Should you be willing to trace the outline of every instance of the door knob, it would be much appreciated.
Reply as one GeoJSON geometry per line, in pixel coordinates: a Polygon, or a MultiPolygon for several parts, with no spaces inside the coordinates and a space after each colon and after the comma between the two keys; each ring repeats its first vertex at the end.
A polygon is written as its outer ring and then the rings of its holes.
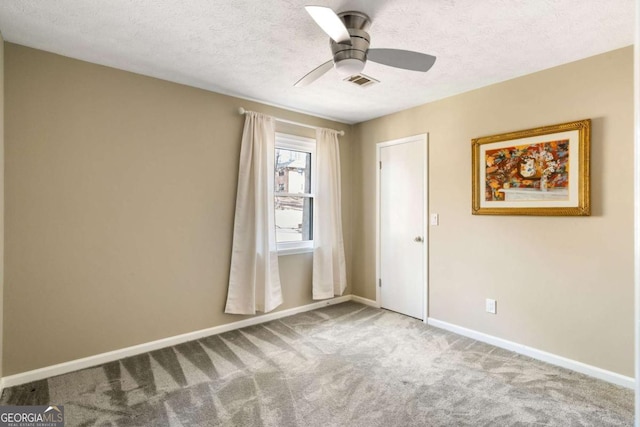
{"type": "Polygon", "coordinates": [[[420,236],[418,236],[414,238],[414,241],[417,242],[422,242],[423,240],[424,239],[420,236]]]}

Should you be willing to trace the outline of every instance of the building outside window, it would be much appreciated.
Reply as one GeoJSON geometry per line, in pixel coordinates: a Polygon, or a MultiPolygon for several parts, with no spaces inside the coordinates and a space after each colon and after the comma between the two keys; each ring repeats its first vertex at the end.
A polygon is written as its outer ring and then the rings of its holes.
{"type": "Polygon", "coordinates": [[[314,139],[300,137],[277,133],[275,144],[275,186],[274,190],[275,206],[276,240],[278,244],[278,251],[282,254],[307,252],[313,249],[313,219],[315,144],[314,139]]]}

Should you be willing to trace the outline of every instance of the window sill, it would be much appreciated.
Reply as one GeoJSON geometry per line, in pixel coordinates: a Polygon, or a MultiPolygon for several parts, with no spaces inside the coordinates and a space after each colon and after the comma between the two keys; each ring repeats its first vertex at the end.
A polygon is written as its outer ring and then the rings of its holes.
{"type": "Polygon", "coordinates": [[[314,248],[310,247],[298,247],[300,248],[295,248],[279,249],[278,252],[278,256],[285,256],[299,254],[308,253],[312,253],[314,248]]]}

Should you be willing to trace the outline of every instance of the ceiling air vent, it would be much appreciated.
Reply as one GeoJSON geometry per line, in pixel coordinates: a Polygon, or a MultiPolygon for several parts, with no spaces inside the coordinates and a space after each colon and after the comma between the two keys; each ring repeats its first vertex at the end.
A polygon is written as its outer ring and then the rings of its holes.
{"type": "Polygon", "coordinates": [[[364,87],[379,83],[379,81],[371,77],[367,76],[363,74],[356,74],[345,79],[343,80],[352,83],[361,87],[364,87]]]}

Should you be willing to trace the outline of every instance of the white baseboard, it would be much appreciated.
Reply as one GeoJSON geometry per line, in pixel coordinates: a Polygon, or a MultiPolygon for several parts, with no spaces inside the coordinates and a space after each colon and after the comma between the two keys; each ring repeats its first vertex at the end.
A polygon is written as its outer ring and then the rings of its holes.
{"type": "MultiPolygon", "coordinates": [[[[302,306],[266,314],[226,324],[158,340],[79,359],[0,378],[0,396],[4,388],[27,383],[103,364],[124,358],[199,339],[204,337],[259,324],[323,307],[348,301],[352,301],[374,307],[379,307],[376,301],[354,295],[347,295],[339,297],[316,302],[302,306]]],[[[493,336],[435,319],[429,318],[427,323],[432,326],[440,328],[546,362],[582,373],[606,381],[629,388],[634,388],[635,382],[633,378],[629,377],[529,347],[493,336]]]]}
{"type": "Polygon", "coordinates": [[[443,329],[489,344],[527,356],[547,363],[565,368],[588,375],[592,377],[631,389],[635,388],[635,382],[634,378],[626,376],[577,361],[520,344],[490,335],[470,329],[432,318],[428,318],[427,323],[432,326],[443,329]]]}
{"type": "Polygon", "coordinates": [[[380,308],[380,307],[376,301],[355,295],[351,295],[351,300],[362,304],[378,308],[380,308]]]}
{"type": "Polygon", "coordinates": [[[226,324],[166,338],[116,350],[66,362],[0,378],[0,385],[10,387],[35,381],[99,365],[132,356],[187,342],[237,329],[255,325],[323,307],[352,300],[351,294],[280,311],[272,312],[262,315],[226,324]]]}

